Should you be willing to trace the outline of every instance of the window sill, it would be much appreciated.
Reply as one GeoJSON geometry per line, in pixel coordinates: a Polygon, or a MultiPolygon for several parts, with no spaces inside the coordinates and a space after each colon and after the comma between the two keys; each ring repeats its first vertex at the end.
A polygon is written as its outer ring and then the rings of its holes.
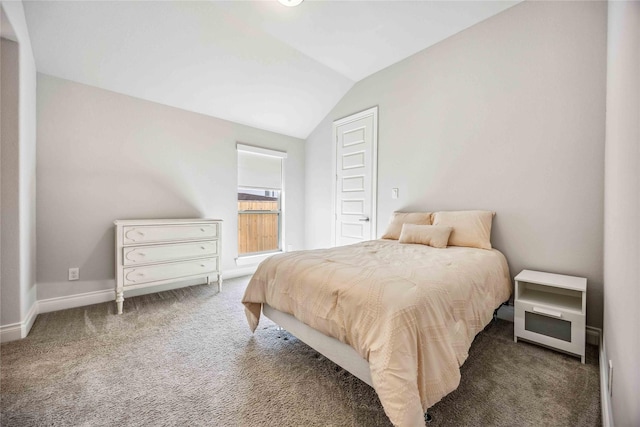
{"type": "Polygon", "coordinates": [[[275,252],[271,252],[269,253],[256,255],[240,256],[235,259],[237,266],[247,266],[256,265],[273,255],[280,254],[284,251],[277,251],[275,252]]]}

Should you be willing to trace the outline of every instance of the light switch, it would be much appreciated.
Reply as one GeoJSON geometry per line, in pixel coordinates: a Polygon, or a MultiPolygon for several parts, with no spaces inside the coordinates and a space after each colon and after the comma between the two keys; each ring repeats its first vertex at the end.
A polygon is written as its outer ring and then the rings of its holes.
{"type": "Polygon", "coordinates": [[[399,189],[397,188],[393,188],[392,191],[392,199],[398,199],[399,195],[399,189]]]}

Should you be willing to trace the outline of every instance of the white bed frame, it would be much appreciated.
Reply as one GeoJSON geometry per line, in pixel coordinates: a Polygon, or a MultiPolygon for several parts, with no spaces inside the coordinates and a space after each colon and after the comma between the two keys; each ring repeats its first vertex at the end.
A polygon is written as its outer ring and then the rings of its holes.
{"type": "Polygon", "coordinates": [[[263,314],[277,324],[303,342],[352,374],[369,385],[373,386],[368,362],[363,358],[350,346],[334,338],[328,336],[316,330],[301,322],[291,315],[277,310],[266,304],[263,304],[263,314]]]}
{"type": "MultiPolygon", "coordinates": [[[[262,306],[262,311],[265,316],[284,329],[309,346],[370,386],[373,386],[368,362],[363,358],[350,346],[334,338],[328,336],[301,322],[291,315],[277,310],[265,303],[262,306]]],[[[507,301],[494,310],[493,321],[495,322],[499,308],[507,303],[507,301]]],[[[432,416],[425,412],[425,421],[429,424],[432,420],[432,416]]]]}
{"type": "MultiPolygon", "coordinates": [[[[273,308],[267,304],[263,304],[262,312],[268,318],[306,344],[367,384],[373,387],[369,365],[367,361],[363,358],[350,346],[334,338],[328,336],[316,330],[301,322],[291,315],[280,311],[273,308]]],[[[425,422],[431,422],[431,415],[425,413],[425,422]]]]}

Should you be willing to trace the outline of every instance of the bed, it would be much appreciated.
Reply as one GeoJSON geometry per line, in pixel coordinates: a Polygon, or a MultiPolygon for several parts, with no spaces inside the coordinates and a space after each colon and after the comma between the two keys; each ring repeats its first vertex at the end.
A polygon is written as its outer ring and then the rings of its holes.
{"type": "Polygon", "coordinates": [[[347,246],[274,255],[263,262],[249,282],[243,301],[250,328],[255,331],[261,315],[265,315],[307,344],[373,387],[377,393],[388,417],[395,426],[424,426],[426,410],[460,385],[460,367],[466,359],[473,337],[491,321],[495,309],[510,298],[512,288],[506,258],[498,250],[451,246],[438,248],[422,244],[408,244],[395,240],[380,239],[347,246]]]}

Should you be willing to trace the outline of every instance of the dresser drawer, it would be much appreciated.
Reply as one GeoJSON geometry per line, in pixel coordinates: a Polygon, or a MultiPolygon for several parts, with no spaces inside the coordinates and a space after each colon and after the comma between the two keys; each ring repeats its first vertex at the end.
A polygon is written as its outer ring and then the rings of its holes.
{"type": "Polygon", "coordinates": [[[210,224],[168,225],[136,226],[126,226],[122,228],[123,236],[122,237],[124,245],[146,243],[187,240],[216,239],[219,235],[219,223],[210,224]]]}
{"type": "Polygon", "coordinates": [[[191,276],[204,275],[218,271],[218,258],[205,259],[170,263],[146,266],[125,268],[123,271],[123,282],[124,286],[129,286],[142,284],[152,282],[174,279],[191,276]]]}
{"type": "Polygon", "coordinates": [[[128,266],[178,260],[184,259],[212,257],[218,255],[218,240],[208,241],[188,243],[166,244],[146,246],[123,247],[123,265],[128,266]]]}

